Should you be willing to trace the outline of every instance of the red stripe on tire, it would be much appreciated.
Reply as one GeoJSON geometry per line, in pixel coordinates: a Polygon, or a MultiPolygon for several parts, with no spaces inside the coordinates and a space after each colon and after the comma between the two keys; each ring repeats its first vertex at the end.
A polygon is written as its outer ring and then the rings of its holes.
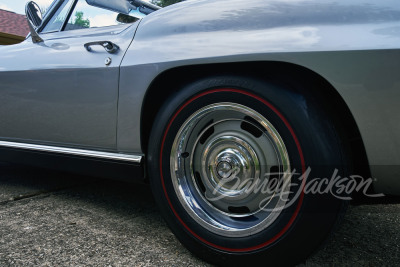
{"type": "Polygon", "coordinates": [[[199,98],[213,93],[222,92],[231,92],[243,94],[256,99],[270,108],[284,123],[286,127],[287,127],[293,138],[297,147],[301,162],[302,169],[302,173],[305,173],[305,165],[304,156],[299,141],[292,128],[284,116],[271,104],[262,98],[251,93],[238,89],[221,88],[208,91],[200,94],[192,98],[179,108],[170,121],[168,125],[162,140],[160,154],[160,171],[162,186],[169,205],[174,214],[178,220],[190,234],[202,242],[212,247],[229,252],[248,252],[258,250],[271,244],[281,237],[291,226],[299,213],[304,197],[304,193],[303,188],[304,188],[306,179],[303,179],[302,185],[302,189],[296,209],[288,223],[279,233],[269,240],[259,245],[246,248],[229,248],[217,245],[210,242],[201,237],[188,227],[180,217],[173,206],[167,192],[164,180],[162,166],[162,155],[167,134],[172,124],[181,111],[192,102],[199,98]]]}

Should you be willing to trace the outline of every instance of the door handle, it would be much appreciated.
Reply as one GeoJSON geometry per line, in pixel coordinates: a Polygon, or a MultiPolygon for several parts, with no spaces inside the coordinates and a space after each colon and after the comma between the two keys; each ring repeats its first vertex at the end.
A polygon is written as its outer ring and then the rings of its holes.
{"type": "Polygon", "coordinates": [[[112,54],[116,53],[119,49],[119,47],[115,44],[109,41],[99,41],[95,42],[91,42],[84,44],[84,46],[88,52],[92,51],[92,50],[91,46],[98,45],[103,47],[108,53],[112,54]]]}

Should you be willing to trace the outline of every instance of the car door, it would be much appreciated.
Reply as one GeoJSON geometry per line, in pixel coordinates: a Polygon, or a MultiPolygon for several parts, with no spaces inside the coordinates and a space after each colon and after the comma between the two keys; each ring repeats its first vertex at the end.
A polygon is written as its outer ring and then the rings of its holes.
{"type": "Polygon", "coordinates": [[[53,15],[39,33],[44,42],[34,43],[29,39],[8,49],[1,57],[0,70],[0,139],[16,142],[46,144],[57,146],[76,147],[112,151],[116,150],[116,138],[118,95],[119,67],[123,57],[133,38],[138,23],[124,24],[116,23],[115,18],[118,14],[90,6],[83,0],[62,0],[57,2],[53,15]]]}

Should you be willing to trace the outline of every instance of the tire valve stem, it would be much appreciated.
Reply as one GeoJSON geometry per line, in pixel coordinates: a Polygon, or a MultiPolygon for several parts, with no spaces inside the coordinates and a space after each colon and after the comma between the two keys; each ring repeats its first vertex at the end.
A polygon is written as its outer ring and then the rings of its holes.
{"type": "Polygon", "coordinates": [[[183,152],[185,153],[181,153],[181,156],[186,159],[187,158],[189,157],[189,153],[187,152],[183,152]]]}

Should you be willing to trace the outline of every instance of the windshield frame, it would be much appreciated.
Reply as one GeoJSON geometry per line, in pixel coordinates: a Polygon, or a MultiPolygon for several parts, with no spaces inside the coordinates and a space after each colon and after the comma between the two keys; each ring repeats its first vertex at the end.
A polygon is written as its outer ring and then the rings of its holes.
{"type": "Polygon", "coordinates": [[[65,0],[54,0],[44,15],[44,17],[41,24],[37,29],[37,32],[39,33],[43,32],[42,31],[49,21],[54,15],[65,0]]]}

